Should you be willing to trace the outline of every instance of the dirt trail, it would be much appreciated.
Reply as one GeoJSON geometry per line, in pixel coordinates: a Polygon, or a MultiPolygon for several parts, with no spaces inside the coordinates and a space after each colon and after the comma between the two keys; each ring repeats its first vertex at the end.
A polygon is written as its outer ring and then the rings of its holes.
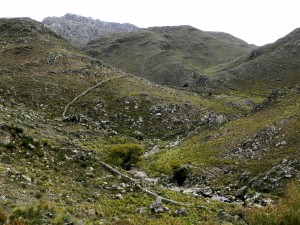
{"type": "Polygon", "coordinates": [[[62,115],[64,119],[66,116],[67,111],[71,104],[75,103],[78,99],[86,95],[90,92],[102,85],[108,82],[115,80],[120,79],[126,76],[127,75],[119,75],[121,76],[112,77],[102,81],[91,87],[77,96],[70,102],[65,106],[65,107],[62,115]]]}

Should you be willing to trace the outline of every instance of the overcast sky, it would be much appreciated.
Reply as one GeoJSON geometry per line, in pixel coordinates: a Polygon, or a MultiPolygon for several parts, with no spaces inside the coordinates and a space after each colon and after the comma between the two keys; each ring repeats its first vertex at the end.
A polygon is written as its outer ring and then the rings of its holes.
{"type": "Polygon", "coordinates": [[[229,33],[246,41],[251,44],[262,45],[273,42],[300,26],[300,0],[146,0],[148,1],[140,0],[2,0],[0,10],[0,17],[30,17],[39,21],[48,16],[62,16],[67,13],[71,13],[111,22],[118,22],[122,23],[126,22],[134,24],[140,27],[176,25],[191,25],[199,29],[207,31],[221,31],[229,33]]]}

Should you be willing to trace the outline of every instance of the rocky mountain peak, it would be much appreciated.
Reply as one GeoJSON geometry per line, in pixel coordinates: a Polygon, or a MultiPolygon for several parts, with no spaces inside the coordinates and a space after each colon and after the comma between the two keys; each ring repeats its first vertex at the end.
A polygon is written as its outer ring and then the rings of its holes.
{"type": "Polygon", "coordinates": [[[45,18],[42,22],[48,27],[56,33],[60,35],[68,40],[74,44],[79,45],[79,46],[84,45],[90,41],[96,39],[105,34],[118,31],[128,32],[140,29],[136,26],[128,23],[123,23],[109,22],[101,21],[97,19],[93,19],[90,17],[86,17],[68,13],[61,17],[49,17],[45,18]]]}

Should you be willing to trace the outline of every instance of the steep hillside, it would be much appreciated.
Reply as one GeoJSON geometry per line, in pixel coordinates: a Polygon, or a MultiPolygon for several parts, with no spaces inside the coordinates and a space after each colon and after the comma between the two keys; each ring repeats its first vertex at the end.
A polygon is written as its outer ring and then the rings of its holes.
{"type": "Polygon", "coordinates": [[[253,47],[242,41],[227,34],[209,32],[205,32],[189,26],[180,26],[176,27],[158,27],[143,29],[135,32],[111,34],[89,43],[83,50],[91,56],[102,60],[116,67],[140,77],[148,79],[151,81],[172,86],[181,87],[186,87],[191,85],[194,81],[199,79],[205,68],[226,62],[251,51],[253,47]]]}
{"type": "MultiPolygon", "coordinates": [[[[126,74],[84,54],[40,23],[27,18],[0,19],[0,112],[0,197],[0,219],[8,224],[44,224],[48,223],[59,224],[117,223],[148,224],[154,220],[153,224],[183,224],[189,221],[198,221],[202,214],[194,205],[203,207],[207,221],[221,221],[215,214],[225,207],[238,214],[239,206],[233,207],[217,202],[208,203],[203,199],[191,198],[187,195],[172,191],[165,185],[155,185],[167,180],[166,176],[149,178],[141,169],[142,161],[155,153],[179,144],[183,137],[189,136],[199,129],[209,129],[217,127],[239,115],[245,115],[250,108],[244,104],[235,108],[224,105],[227,101],[244,101],[246,97],[222,96],[213,100],[208,97],[163,87],[145,80],[126,74]],[[126,168],[122,162],[122,157],[111,153],[139,148],[140,152],[134,152],[126,168]],[[157,196],[157,192],[163,199],[162,206],[158,203],[149,209],[157,196]],[[122,172],[122,176],[103,162],[109,163],[122,172]],[[123,170],[131,168],[134,163],[135,167],[129,172],[123,170]]],[[[247,96],[252,102],[259,102],[263,99],[247,96]]]]}
{"type": "MultiPolygon", "coordinates": [[[[267,224],[254,221],[272,216],[269,212],[252,210],[256,207],[273,206],[264,210],[280,210],[282,205],[273,205],[286,191],[288,194],[283,208],[273,221],[295,221],[299,219],[299,197],[291,200],[291,196],[299,196],[300,162],[299,153],[300,141],[300,90],[291,79],[285,81],[286,86],[272,91],[263,97],[255,93],[230,90],[220,94],[198,94],[165,87],[123,72],[85,54],[41,24],[28,18],[0,19],[0,211],[0,223],[9,224],[247,224],[267,224]],[[287,192],[286,186],[294,180],[287,192]]],[[[226,35],[227,40],[238,41],[226,35]]]]}
{"type": "Polygon", "coordinates": [[[224,82],[232,88],[242,89],[264,94],[268,92],[270,88],[285,87],[290,87],[300,83],[300,65],[299,61],[300,53],[300,29],[298,28],[289,34],[274,43],[255,49],[249,54],[231,62],[214,68],[215,69],[210,68],[207,72],[218,75],[214,77],[224,82]]]}
{"type": "Polygon", "coordinates": [[[138,30],[137,26],[127,23],[120,24],[120,23],[100,21],[101,20],[95,20],[91,18],[76,15],[72,14],[66,14],[65,16],[59,17],[49,17],[45,18],[42,22],[48,27],[55,32],[68,40],[74,44],[79,46],[84,45],[90,41],[100,37],[105,34],[113,32],[120,31],[128,32],[138,30]]]}

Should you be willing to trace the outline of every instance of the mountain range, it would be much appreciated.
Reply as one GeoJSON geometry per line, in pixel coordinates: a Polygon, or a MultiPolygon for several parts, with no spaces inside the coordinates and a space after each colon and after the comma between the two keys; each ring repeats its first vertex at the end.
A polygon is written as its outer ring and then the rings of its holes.
{"type": "Polygon", "coordinates": [[[81,22],[64,29],[64,21],[56,20],[58,30],[28,18],[0,19],[0,224],[295,224],[299,224],[300,174],[300,94],[299,63],[300,41],[299,28],[274,43],[260,47],[254,46],[228,34],[220,32],[205,32],[189,26],[161,27],[128,30],[120,32],[115,29],[104,35],[97,31],[103,25],[97,25],[86,33],[76,33],[76,26],[84,30],[91,19],[68,14],[62,18],[81,22]],[[84,41],[78,43],[81,34],[85,34],[84,41]]]}

